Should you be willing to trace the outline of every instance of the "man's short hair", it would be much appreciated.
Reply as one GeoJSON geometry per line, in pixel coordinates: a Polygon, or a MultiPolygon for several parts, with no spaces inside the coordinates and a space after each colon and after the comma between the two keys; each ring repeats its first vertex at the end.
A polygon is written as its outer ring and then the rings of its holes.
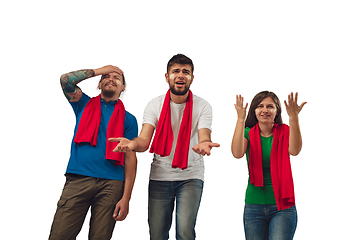
{"type": "Polygon", "coordinates": [[[175,64],[186,64],[191,66],[191,71],[192,75],[194,71],[194,66],[192,60],[186,56],[182,54],[176,54],[178,55],[174,55],[169,61],[167,65],[167,72],[169,73],[170,68],[175,64]]]}

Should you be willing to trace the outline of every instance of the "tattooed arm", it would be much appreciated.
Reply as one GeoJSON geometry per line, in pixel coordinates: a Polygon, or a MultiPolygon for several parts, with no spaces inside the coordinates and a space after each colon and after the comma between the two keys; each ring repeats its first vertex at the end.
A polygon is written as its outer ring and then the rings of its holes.
{"type": "Polygon", "coordinates": [[[80,82],[88,78],[95,76],[95,74],[94,70],[88,69],[84,70],[81,70],[72,72],[65,74],[62,75],[60,79],[61,86],[64,94],[70,102],[76,102],[80,100],[82,96],[82,92],[81,89],[76,85],[80,82]]]}
{"type": "Polygon", "coordinates": [[[76,71],[65,74],[62,75],[60,79],[61,86],[63,90],[64,94],[70,102],[76,102],[80,100],[82,96],[82,92],[81,90],[77,85],[77,84],[86,79],[95,76],[107,74],[112,72],[116,72],[122,75],[123,71],[119,68],[115,66],[109,65],[96,69],[88,69],[76,71]]]}

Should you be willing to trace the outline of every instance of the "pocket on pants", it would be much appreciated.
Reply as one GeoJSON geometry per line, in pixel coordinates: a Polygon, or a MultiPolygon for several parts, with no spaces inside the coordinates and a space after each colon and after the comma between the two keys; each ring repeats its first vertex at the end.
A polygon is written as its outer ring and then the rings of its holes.
{"type": "Polygon", "coordinates": [[[57,209],[54,218],[53,223],[51,229],[51,234],[56,234],[59,228],[62,218],[64,210],[64,207],[68,199],[64,198],[60,198],[60,199],[57,204],[57,209]]]}

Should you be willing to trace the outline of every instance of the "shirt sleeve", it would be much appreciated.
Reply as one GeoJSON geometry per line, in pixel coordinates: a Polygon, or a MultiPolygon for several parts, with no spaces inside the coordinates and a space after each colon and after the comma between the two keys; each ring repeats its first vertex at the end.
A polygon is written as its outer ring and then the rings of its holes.
{"type": "Polygon", "coordinates": [[[137,121],[135,116],[126,111],[125,110],[125,114],[124,131],[124,137],[130,140],[134,139],[135,138],[138,136],[138,126],[137,121]]]}
{"type": "Polygon", "coordinates": [[[144,111],[143,120],[143,124],[150,124],[156,128],[157,124],[158,123],[162,105],[161,102],[161,98],[158,97],[150,101],[147,105],[144,111]],[[159,102],[161,106],[159,107],[159,102]]]}
{"type": "Polygon", "coordinates": [[[76,116],[78,116],[78,114],[82,112],[86,106],[86,105],[90,99],[90,97],[84,93],[82,93],[82,95],[79,101],[75,102],[70,102],[69,100],[70,105],[71,105],[76,116]]]}
{"type": "Polygon", "coordinates": [[[204,105],[202,109],[201,110],[198,125],[198,129],[206,128],[210,130],[210,131],[212,130],[211,125],[212,127],[212,108],[210,104],[204,100],[204,105]]]}
{"type": "Polygon", "coordinates": [[[244,132],[244,136],[249,142],[249,134],[250,128],[248,127],[246,127],[244,132]]]}

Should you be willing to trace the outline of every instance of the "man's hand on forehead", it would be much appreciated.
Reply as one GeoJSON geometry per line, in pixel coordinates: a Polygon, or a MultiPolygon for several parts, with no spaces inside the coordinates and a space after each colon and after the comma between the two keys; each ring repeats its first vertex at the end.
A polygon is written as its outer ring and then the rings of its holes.
{"type": "Polygon", "coordinates": [[[115,66],[110,65],[106,65],[108,66],[105,66],[101,68],[95,69],[94,71],[96,75],[102,75],[111,73],[115,73],[113,72],[120,74],[118,75],[123,75],[123,71],[119,68],[115,66]]]}

